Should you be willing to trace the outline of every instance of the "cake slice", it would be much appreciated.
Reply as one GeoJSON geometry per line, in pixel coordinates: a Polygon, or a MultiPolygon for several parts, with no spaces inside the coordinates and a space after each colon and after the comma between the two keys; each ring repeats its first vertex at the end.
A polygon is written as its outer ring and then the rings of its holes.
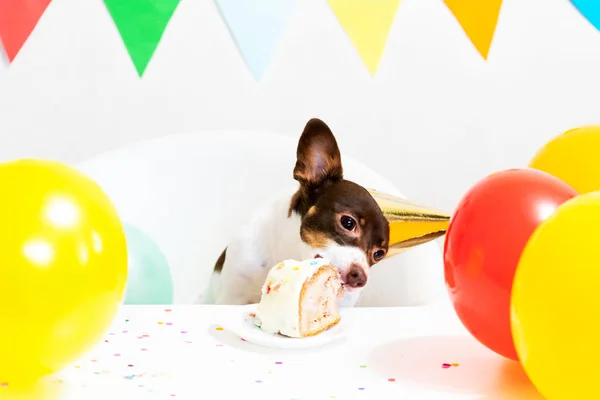
{"type": "Polygon", "coordinates": [[[338,301],[343,295],[343,289],[339,272],[330,263],[327,259],[319,258],[305,261],[287,260],[278,264],[271,269],[262,288],[262,295],[257,311],[257,316],[260,321],[262,330],[272,333],[278,333],[285,336],[298,338],[317,335],[339,323],[340,319],[338,301]]]}

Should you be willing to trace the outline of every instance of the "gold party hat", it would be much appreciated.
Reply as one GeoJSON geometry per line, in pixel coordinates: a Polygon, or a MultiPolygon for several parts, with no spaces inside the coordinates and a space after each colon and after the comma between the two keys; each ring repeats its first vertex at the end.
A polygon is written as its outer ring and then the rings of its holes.
{"type": "Polygon", "coordinates": [[[390,233],[390,240],[387,258],[408,249],[433,240],[444,235],[448,228],[450,220],[450,215],[446,213],[414,203],[402,198],[386,194],[373,190],[369,190],[369,192],[377,202],[389,223],[390,233]]]}

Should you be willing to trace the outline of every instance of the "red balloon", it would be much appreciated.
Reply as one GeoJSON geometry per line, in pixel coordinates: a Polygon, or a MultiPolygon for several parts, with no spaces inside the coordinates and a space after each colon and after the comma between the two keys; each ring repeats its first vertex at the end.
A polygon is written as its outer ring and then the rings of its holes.
{"type": "Polygon", "coordinates": [[[462,323],[475,338],[488,348],[509,359],[518,360],[512,337],[510,325],[510,298],[514,276],[522,251],[536,227],[549,216],[564,202],[579,194],[566,183],[547,173],[531,169],[510,169],[493,174],[476,183],[461,200],[451,219],[444,246],[444,269],[446,285],[455,310],[462,323]]]}

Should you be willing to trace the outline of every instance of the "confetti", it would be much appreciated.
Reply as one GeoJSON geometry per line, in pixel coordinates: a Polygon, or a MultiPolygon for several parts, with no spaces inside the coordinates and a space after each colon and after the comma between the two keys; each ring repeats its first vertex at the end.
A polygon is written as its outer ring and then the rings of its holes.
{"type": "Polygon", "coordinates": [[[184,334],[188,333],[188,331],[182,330],[181,333],[184,334]]]}
{"type": "Polygon", "coordinates": [[[241,340],[242,341],[246,342],[246,339],[242,338],[240,338],[241,340]]]}
{"type": "Polygon", "coordinates": [[[451,365],[454,367],[458,367],[460,365],[457,363],[452,363],[451,365]]]}
{"type": "Polygon", "coordinates": [[[131,320],[127,319],[126,318],[125,322],[129,322],[131,320]]]}
{"type": "Polygon", "coordinates": [[[225,329],[221,327],[217,327],[215,330],[219,331],[223,331],[225,329]]]}
{"type": "Polygon", "coordinates": [[[361,391],[366,389],[362,387],[359,387],[358,390],[362,390],[361,391]]]}
{"type": "Polygon", "coordinates": [[[173,310],[169,309],[165,309],[165,312],[170,312],[173,310]]]}
{"type": "Polygon", "coordinates": [[[172,322],[167,322],[166,325],[168,326],[172,326],[173,325],[172,322]]]}
{"type": "Polygon", "coordinates": [[[120,357],[122,355],[118,353],[117,353],[113,355],[116,357],[120,357]]]}
{"type": "Polygon", "coordinates": [[[223,347],[223,344],[217,344],[216,347],[223,347]]]}
{"type": "Polygon", "coordinates": [[[445,363],[443,363],[442,366],[442,368],[446,369],[451,367],[451,364],[445,363]]]}
{"type": "Polygon", "coordinates": [[[364,368],[363,369],[368,367],[365,365],[361,365],[360,368],[364,368]]]}
{"type": "Polygon", "coordinates": [[[132,364],[128,364],[128,367],[132,367],[135,365],[132,364]]]}
{"type": "Polygon", "coordinates": [[[275,364],[280,365],[283,363],[280,361],[276,361],[275,364]]]}
{"type": "Polygon", "coordinates": [[[261,380],[257,380],[254,382],[258,383],[262,383],[262,381],[261,380]]]}
{"type": "Polygon", "coordinates": [[[1,384],[0,382],[0,386],[3,387],[7,387],[8,385],[8,383],[6,382],[2,382],[1,384]]]}
{"type": "Polygon", "coordinates": [[[158,322],[159,325],[165,324],[162,322],[158,322]]]}
{"type": "Polygon", "coordinates": [[[395,382],[396,381],[395,378],[390,378],[389,377],[388,382],[395,382]]]}
{"type": "Polygon", "coordinates": [[[142,348],[141,351],[146,351],[149,349],[145,348],[142,348]]]}

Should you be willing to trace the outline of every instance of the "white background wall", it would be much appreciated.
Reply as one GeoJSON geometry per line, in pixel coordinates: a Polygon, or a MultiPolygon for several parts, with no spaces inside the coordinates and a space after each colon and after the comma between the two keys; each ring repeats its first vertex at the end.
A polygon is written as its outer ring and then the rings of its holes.
{"type": "Polygon", "coordinates": [[[301,0],[262,82],[255,83],[212,0],[182,0],[143,78],[139,79],[116,29],[101,0],[54,0],[12,66],[0,65],[0,160],[29,156],[53,158],[71,163],[139,139],[207,129],[256,129],[297,136],[308,118],[318,116],[327,121],[337,135],[344,154],[352,155],[392,180],[406,195],[430,205],[450,209],[474,181],[496,169],[523,166],[545,141],[568,128],[600,121],[600,34],[565,0],[505,0],[488,62],[481,58],[441,0],[402,0],[376,77],[371,77],[325,0],[301,0]]]}

